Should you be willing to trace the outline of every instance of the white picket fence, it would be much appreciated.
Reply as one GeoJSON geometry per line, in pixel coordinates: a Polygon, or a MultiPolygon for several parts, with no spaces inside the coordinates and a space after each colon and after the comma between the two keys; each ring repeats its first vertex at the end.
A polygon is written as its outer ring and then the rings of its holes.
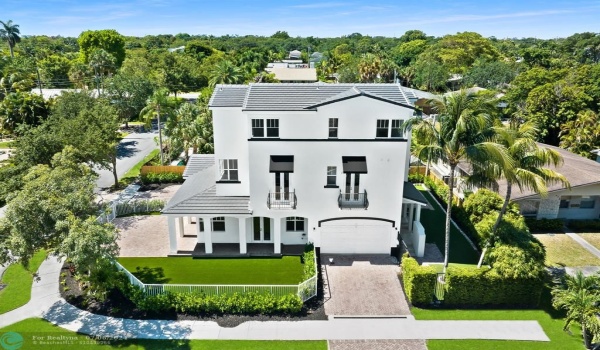
{"type": "MultiPolygon", "coordinates": [[[[297,285],[196,285],[174,284],[146,284],[141,281],[115,260],[115,264],[119,270],[124,272],[131,284],[140,288],[148,295],[157,295],[169,292],[180,293],[203,293],[207,295],[215,295],[253,292],[261,294],[269,293],[278,296],[282,296],[290,294],[295,294],[299,296],[303,302],[308,300],[317,295],[317,277],[316,270],[314,276],[304,281],[297,285]]],[[[315,256],[315,267],[317,266],[315,256]]]]}
{"type": "Polygon", "coordinates": [[[102,213],[97,217],[97,221],[104,223],[111,223],[116,217],[120,217],[126,215],[138,213],[144,213],[157,212],[163,209],[166,204],[166,201],[161,199],[133,199],[125,202],[115,201],[110,202],[102,213]]]}

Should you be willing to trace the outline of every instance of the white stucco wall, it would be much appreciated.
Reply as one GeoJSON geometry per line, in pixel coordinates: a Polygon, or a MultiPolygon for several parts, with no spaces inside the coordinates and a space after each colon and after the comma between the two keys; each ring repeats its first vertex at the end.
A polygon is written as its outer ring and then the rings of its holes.
{"type": "Polygon", "coordinates": [[[579,204],[580,200],[579,196],[600,196],[600,185],[590,185],[588,186],[581,186],[549,193],[547,198],[542,198],[539,196],[528,197],[526,200],[538,200],[540,204],[537,217],[538,219],[547,218],[552,219],[556,218],[569,219],[596,219],[600,217],[600,199],[596,197],[594,208],[580,208],[575,206],[571,206],[568,208],[560,208],[560,201],[562,197],[569,196],[577,197],[572,199],[570,204],[579,204]]]}

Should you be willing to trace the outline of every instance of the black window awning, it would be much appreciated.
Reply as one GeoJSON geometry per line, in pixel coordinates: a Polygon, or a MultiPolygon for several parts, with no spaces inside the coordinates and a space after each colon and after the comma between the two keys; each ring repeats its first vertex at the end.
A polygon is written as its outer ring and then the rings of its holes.
{"type": "Polygon", "coordinates": [[[345,157],[342,157],[343,169],[343,173],[358,173],[367,174],[367,168],[366,157],[362,156],[349,156],[345,157]]]}
{"type": "Polygon", "coordinates": [[[270,159],[270,170],[269,168],[270,173],[283,172],[292,173],[293,171],[294,160],[294,156],[289,156],[280,155],[276,156],[271,156],[270,159]]]}

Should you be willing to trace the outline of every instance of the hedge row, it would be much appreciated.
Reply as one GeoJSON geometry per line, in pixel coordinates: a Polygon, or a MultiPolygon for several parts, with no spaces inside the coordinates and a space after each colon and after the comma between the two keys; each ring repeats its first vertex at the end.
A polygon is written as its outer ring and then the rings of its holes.
{"type": "Polygon", "coordinates": [[[264,314],[264,315],[285,313],[288,314],[296,314],[300,312],[303,306],[303,302],[297,295],[291,294],[280,296],[276,296],[270,293],[262,294],[252,292],[243,294],[239,293],[215,295],[208,295],[201,293],[168,293],[151,296],[146,295],[142,290],[136,287],[131,287],[127,293],[130,299],[136,306],[139,310],[157,313],[162,313],[174,311],[187,314],[264,314]]]}
{"type": "Polygon", "coordinates": [[[183,183],[183,174],[179,173],[148,173],[141,176],[141,180],[143,184],[171,183],[183,183]]]}
{"type": "Polygon", "coordinates": [[[410,302],[414,305],[427,305],[433,302],[435,284],[436,282],[437,274],[434,268],[430,266],[422,266],[414,259],[405,254],[402,259],[401,268],[405,294],[410,302]]]}
{"type": "Polygon", "coordinates": [[[315,254],[314,249],[310,250],[303,253],[302,259],[304,263],[302,281],[305,281],[315,276],[316,274],[315,254]]]}
{"type": "Polygon", "coordinates": [[[570,220],[568,223],[568,227],[577,232],[600,232],[600,220],[596,219],[594,220],[570,220]]]}
{"type": "Polygon", "coordinates": [[[560,219],[539,219],[527,217],[526,216],[525,221],[528,227],[531,232],[563,232],[564,220],[560,219]]]}
{"type": "Polygon", "coordinates": [[[450,307],[476,307],[489,306],[534,307],[538,306],[544,285],[544,280],[535,278],[516,278],[512,279],[501,276],[492,269],[482,267],[481,269],[450,266],[447,268],[444,301],[444,305],[450,307]]]}

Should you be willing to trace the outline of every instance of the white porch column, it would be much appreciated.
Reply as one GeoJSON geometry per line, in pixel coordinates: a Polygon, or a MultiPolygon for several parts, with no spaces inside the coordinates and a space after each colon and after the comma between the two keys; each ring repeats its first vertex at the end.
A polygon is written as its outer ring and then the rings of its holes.
{"type": "Polygon", "coordinates": [[[211,254],[213,253],[212,240],[212,225],[211,218],[209,217],[203,217],[204,225],[204,233],[205,253],[207,254],[211,254]]]}
{"type": "Polygon", "coordinates": [[[414,207],[414,206],[412,203],[408,205],[409,209],[409,218],[408,224],[409,232],[412,232],[413,228],[414,207]]]}
{"type": "Polygon", "coordinates": [[[201,226],[200,221],[201,223],[202,218],[198,217],[196,217],[196,227],[197,243],[200,243],[203,232],[201,230],[201,226]]]}
{"type": "Polygon", "coordinates": [[[275,218],[274,220],[273,218],[274,224],[274,253],[276,254],[280,254],[281,252],[281,218],[275,218]]]}
{"type": "Polygon", "coordinates": [[[417,205],[416,212],[416,214],[415,221],[420,222],[420,218],[422,206],[421,205],[417,205]]]}
{"type": "Polygon", "coordinates": [[[176,228],[175,217],[169,216],[168,217],[168,226],[169,236],[170,250],[170,254],[176,254],[177,252],[177,237],[176,228]]]}
{"type": "Polygon", "coordinates": [[[187,217],[187,222],[188,224],[192,224],[192,217],[190,216],[187,217]]]}
{"type": "Polygon", "coordinates": [[[184,237],[184,217],[179,217],[178,220],[179,231],[180,237],[184,237]]]}
{"type": "Polygon", "coordinates": [[[239,219],[238,217],[239,227],[239,242],[240,254],[246,254],[247,252],[247,247],[246,226],[246,218],[244,217],[240,217],[239,219]]]}

